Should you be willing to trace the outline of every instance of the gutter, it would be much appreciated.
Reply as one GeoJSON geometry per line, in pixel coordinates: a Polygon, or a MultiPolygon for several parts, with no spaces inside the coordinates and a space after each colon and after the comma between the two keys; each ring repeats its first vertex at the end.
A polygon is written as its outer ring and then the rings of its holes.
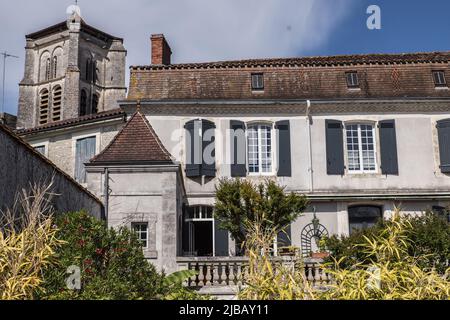
{"type": "Polygon", "coordinates": [[[313,193],[314,189],[313,165],[312,154],[312,140],[311,127],[312,123],[311,106],[311,101],[307,99],[306,120],[308,141],[308,145],[309,155],[308,153],[309,159],[309,166],[308,170],[310,175],[310,190],[309,188],[310,193],[313,193]]]}

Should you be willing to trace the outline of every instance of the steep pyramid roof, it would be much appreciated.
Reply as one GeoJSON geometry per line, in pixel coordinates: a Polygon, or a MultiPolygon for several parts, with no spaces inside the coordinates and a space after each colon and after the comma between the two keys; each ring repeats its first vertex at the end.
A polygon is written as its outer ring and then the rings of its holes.
{"type": "Polygon", "coordinates": [[[163,145],[145,116],[138,109],[122,129],[104,150],[90,161],[93,164],[109,163],[118,164],[126,164],[153,163],[157,164],[168,163],[173,163],[170,154],[163,145]]]}

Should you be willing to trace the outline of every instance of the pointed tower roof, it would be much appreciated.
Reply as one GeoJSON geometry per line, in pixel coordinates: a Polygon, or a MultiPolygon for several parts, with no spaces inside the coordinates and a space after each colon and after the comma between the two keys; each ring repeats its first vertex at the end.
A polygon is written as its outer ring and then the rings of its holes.
{"type": "Polygon", "coordinates": [[[114,138],[108,146],[99,154],[90,161],[91,164],[103,164],[107,163],[116,164],[140,164],[144,163],[159,164],[172,164],[173,162],[170,154],[163,145],[145,116],[138,109],[133,115],[123,128],[114,138]]]}

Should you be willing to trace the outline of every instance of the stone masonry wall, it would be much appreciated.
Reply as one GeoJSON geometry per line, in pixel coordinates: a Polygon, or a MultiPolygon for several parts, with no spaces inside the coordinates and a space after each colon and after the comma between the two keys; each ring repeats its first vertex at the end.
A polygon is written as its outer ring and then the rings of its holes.
{"type": "Polygon", "coordinates": [[[101,218],[103,207],[102,203],[93,195],[58,168],[51,162],[37,152],[30,146],[5,127],[0,125],[0,210],[13,207],[17,192],[23,189],[29,189],[30,185],[37,184],[44,184],[49,182],[53,179],[53,183],[52,192],[58,195],[53,198],[53,204],[57,212],[61,212],[76,211],[84,209],[97,218],[101,218]]]}

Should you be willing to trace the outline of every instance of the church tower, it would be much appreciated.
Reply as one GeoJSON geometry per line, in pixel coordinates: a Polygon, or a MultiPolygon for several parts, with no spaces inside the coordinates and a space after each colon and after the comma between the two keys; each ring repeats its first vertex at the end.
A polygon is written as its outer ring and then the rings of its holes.
{"type": "Polygon", "coordinates": [[[117,101],[125,98],[126,94],[125,78],[126,50],[123,44],[123,39],[115,37],[86,24],[83,20],[78,6],[71,6],[68,10],[68,20],[26,36],[26,49],[24,78],[19,85],[19,103],[17,128],[32,128],[63,120],[71,119],[117,108],[119,107],[117,101]]]}

